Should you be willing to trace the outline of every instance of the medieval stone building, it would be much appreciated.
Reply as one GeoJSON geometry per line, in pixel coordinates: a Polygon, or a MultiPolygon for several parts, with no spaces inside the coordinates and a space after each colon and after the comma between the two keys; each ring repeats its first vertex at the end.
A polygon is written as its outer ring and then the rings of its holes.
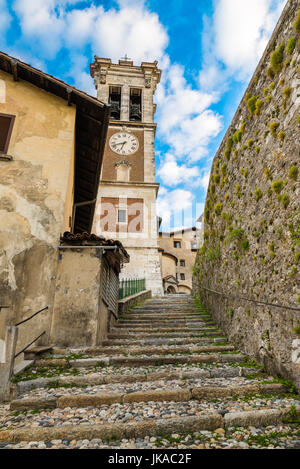
{"type": "Polygon", "coordinates": [[[119,64],[113,64],[111,59],[95,57],[95,61],[91,66],[91,73],[96,86],[98,99],[111,105],[111,115],[104,155],[101,183],[96,206],[93,229],[95,233],[121,240],[124,246],[130,255],[131,262],[124,267],[123,277],[137,277],[146,279],[146,287],[152,290],[152,295],[162,295],[162,283],[158,251],[157,232],[156,200],[159,184],[155,182],[155,169],[154,144],[156,125],[154,121],[155,105],[153,101],[153,96],[160,79],[161,72],[157,67],[157,62],[150,63],[142,62],[140,66],[134,66],[132,60],[119,60],[119,64]]]}
{"type": "Polygon", "coordinates": [[[190,294],[192,290],[192,271],[195,261],[198,248],[199,249],[201,242],[200,231],[195,227],[179,230],[169,233],[159,232],[159,250],[164,292],[167,293],[181,293],[190,294]]]}

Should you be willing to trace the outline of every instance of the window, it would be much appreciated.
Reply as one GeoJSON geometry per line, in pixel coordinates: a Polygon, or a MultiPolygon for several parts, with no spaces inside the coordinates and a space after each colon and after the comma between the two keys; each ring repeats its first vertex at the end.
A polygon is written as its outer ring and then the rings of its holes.
{"type": "Polygon", "coordinates": [[[118,223],[127,223],[127,210],[125,209],[118,209],[118,223]]]}
{"type": "Polygon", "coordinates": [[[7,153],[8,148],[12,131],[14,122],[15,116],[6,114],[0,114],[0,153],[7,153]]]}
{"type": "Polygon", "coordinates": [[[174,248],[181,248],[181,242],[179,241],[174,241],[174,248]]]}
{"type": "Polygon", "coordinates": [[[180,260],[180,266],[185,267],[185,260],[180,260]]]}
{"type": "Polygon", "coordinates": [[[180,273],[180,278],[181,280],[185,280],[185,274],[184,273],[180,273]]]}
{"type": "Polygon", "coordinates": [[[121,99],[121,87],[118,87],[110,86],[109,91],[109,104],[111,105],[110,112],[110,117],[115,120],[120,120],[121,99]]]}
{"type": "Polygon", "coordinates": [[[142,93],[141,89],[131,89],[130,92],[130,99],[129,120],[132,121],[139,121],[139,123],[142,119],[142,108],[141,106],[142,102],[141,100],[142,96],[141,92],[142,93]]]}

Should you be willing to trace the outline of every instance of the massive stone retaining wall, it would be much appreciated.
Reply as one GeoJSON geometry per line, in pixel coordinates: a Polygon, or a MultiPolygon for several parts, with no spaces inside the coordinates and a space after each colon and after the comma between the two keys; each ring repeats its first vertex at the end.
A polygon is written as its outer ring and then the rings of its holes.
{"type": "Polygon", "coordinates": [[[300,66],[299,62],[300,40],[300,19],[299,0],[289,0],[219,149],[214,158],[204,212],[205,240],[196,260],[193,283],[194,294],[200,297],[230,337],[240,348],[266,366],[270,371],[292,379],[300,391],[300,168],[299,145],[300,123],[300,66]],[[289,306],[296,309],[280,308],[258,304],[258,301],[289,306]],[[244,300],[239,297],[247,298],[254,301],[244,300]]]}

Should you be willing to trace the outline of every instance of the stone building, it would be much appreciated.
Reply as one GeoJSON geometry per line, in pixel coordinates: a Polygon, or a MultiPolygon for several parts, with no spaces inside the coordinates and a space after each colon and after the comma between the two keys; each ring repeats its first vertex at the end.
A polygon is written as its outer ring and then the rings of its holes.
{"type": "Polygon", "coordinates": [[[111,112],[105,149],[100,187],[97,200],[93,229],[96,234],[101,234],[121,240],[129,254],[131,261],[124,268],[122,276],[130,278],[146,278],[146,288],[152,290],[152,294],[158,296],[162,294],[162,283],[158,250],[157,231],[156,201],[159,184],[155,182],[155,170],[154,143],[156,127],[154,116],[156,106],[153,102],[153,96],[160,79],[161,72],[157,67],[157,62],[150,63],[142,62],[140,66],[134,66],[132,60],[119,60],[119,64],[113,64],[110,59],[95,57],[95,61],[91,66],[91,74],[94,80],[99,100],[110,104],[111,112]]]}
{"type": "Polygon", "coordinates": [[[175,231],[170,233],[159,232],[159,250],[164,292],[167,293],[183,293],[190,294],[192,290],[192,270],[195,262],[197,251],[200,246],[200,233],[195,226],[187,229],[175,231]]]}
{"type": "MultiPolygon", "coordinates": [[[[91,231],[108,123],[109,107],[97,99],[4,53],[0,54],[0,305],[0,343],[4,338],[6,327],[17,323],[39,310],[45,308],[44,312],[22,326],[22,331],[19,338],[19,348],[28,343],[41,331],[46,331],[42,338],[43,343],[56,342],[56,331],[64,327],[69,331],[65,336],[75,331],[97,331],[80,338],[80,343],[95,343],[101,336],[98,325],[108,313],[109,301],[102,306],[99,290],[104,281],[103,276],[113,266],[117,275],[120,264],[129,260],[120,245],[100,239],[75,239],[62,249],[60,239],[65,230],[78,234],[91,231]],[[115,260],[105,254],[109,250],[116,256],[115,260]],[[86,283],[83,290],[83,281],[80,277],[85,272],[86,283]],[[59,321],[53,320],[57,315],[60,319],[60,326],[56,327],[59,321]],[[64,313],[69,320],[63,324],[64,313]]],[[[65,337],[60,341],[67,343],[69,339],[65,337]]],[[[77,340],[73,336],[71,343],[77,340]]]]}

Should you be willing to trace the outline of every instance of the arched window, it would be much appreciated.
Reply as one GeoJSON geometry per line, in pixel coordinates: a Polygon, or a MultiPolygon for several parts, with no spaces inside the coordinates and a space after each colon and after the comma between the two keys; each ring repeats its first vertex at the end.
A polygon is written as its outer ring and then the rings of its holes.
{"type": "Polygon", "coordinates": [[[116,180],[120,182],[129,182],[130,180],[130,176],[131,164],[127,161],[124,160],[119,162],[115,164],[116,170],[116,180]]]}

